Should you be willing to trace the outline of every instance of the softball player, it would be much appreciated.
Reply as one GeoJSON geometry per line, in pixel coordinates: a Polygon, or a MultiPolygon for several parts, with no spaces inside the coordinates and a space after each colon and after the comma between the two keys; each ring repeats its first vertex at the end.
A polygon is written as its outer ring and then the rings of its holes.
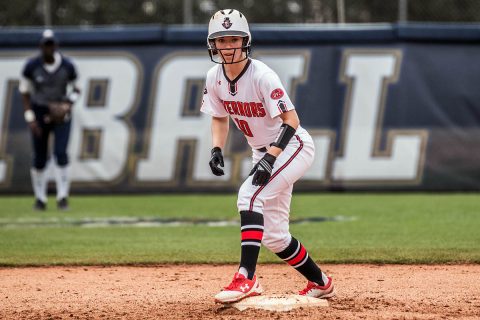
{"type": "Polygon", "coordinates": [[[45,210],[47,201],[47,173],[45,169],[48,157],[48,144],[50,133],[55,136],[54,152],[57,163],[55,170],[55,177],[57,189],[57,207],[61,210],[68,210],[69,187],[67,146],[69,139],[71,122],[70,115],[70,109],[79,96],[80,91],[75,84],[77,73],[72,61],[58,51],[58,42],[53,32],[48,29],[43,32],[40,42],[40,54],[28,60],[22,72],[19,89],[23,99],[25,121],[27,122],[32,134],[34,156],[31,171],[32,184],[36,200],[34,206],[35,210],[45,210]]]}
{"type": "Polygon", "coordinates": [[[302,244],[289,233],[289,211],[293,185],[306,171],[312,163],[314,156],[314,144],[308,132],[299,125],[299,120],[293,105],[276,73],[263,63],[249,57],[252,39],[245,16],[235,9],[223,9],[214,14],[209,22],[208,37],[208,50],[211,60],[217,63],[207,74],[206,83],[201,111],[212,116],[211,124],[213,147],[209,164],[214,175],[220,176],[224,174],[222,149],[225,145],[229,129],[229,116],[244,135],[253,151],[253,167],[248,178],[244,182],[239,191],[237,204],[241,222],[241,253],[240,266],[231,283],[215,296],[216,302],[227,303],[238,301],[246,297],[257,295],[263,292],[255,273],[259,251],[262,244],[296,269],[308,280],[307,286],[299,294],[321,298],[328,298],[334,296],[334,287],[331,278],[325,275],[314,262],[302,244]]]}

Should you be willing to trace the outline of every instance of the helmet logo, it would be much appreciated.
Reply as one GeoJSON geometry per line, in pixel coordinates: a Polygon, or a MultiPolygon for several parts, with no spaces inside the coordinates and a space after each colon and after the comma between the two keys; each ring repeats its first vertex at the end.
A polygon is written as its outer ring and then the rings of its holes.
{"type": "Polygon", "coordinates": [[[232,25],[232,24],[229,17],[225,17],[224,22],[223,21],[222,25],[225,29],[229,29],[232,25]]]}

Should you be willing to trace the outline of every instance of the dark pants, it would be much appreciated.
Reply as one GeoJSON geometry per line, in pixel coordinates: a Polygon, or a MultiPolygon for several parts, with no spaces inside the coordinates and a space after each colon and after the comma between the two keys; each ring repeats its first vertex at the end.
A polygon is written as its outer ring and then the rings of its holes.
{"type": "Polygon", "coordinates": [[[61,124],[55,124],[45,123],[44,118],[48,113],[48,108],[36,106],[32,109],[35,112],[36,120],[42,130],[41,136],[39,136],[32,134],[34,156],[33,157],[33,167],[40,170],[45,168],[48,158],[48,144],[50,133],[53,132],[54,136],[54,153],[58,166],[66,166],[69,161],[67,153],[67,148],[69,139],[71,123],[70,120],[61,124]]]}

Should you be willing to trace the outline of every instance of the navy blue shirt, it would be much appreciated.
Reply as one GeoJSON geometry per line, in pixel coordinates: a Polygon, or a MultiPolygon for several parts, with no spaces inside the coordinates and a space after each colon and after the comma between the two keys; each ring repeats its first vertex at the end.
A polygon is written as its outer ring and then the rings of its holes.
{"type": "Polygon", "coordinates": [[[31,81],[34,90],[31,96],[32,106],[47,106],[49,102],[56,102],[66,100],[66,92],[68,83],[75,80],[77,77],[77,73],[73,64],[69,59],[62,55],[62,60],[60,65],[54,72],[48,72],[44,67],[44,62],[41,56],[39,55],[28,60],[24,68],[22,73],[24,77],[31,81]]]}

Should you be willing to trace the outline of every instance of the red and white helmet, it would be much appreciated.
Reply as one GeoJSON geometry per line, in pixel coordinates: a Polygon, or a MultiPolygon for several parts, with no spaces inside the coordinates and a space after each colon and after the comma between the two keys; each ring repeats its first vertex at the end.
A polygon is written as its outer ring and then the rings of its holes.
{"type": "Polygon", "coordinates": [[[241,48],[243,52],[246,52],[246,59],[250,53],[251,49],[251,36],[248,23],[246,18],[240,11],[233,9],[224,9],[215,13],[210,20],[208,30],[208,34],[207,43],[209,54],[213,62],[220,63],[226,63],[224,62],[214,60],[214,56],[219,53],[215,46],[215,38],[230,36],[239,36],[244,38],[243,43],[241,48]]]}

